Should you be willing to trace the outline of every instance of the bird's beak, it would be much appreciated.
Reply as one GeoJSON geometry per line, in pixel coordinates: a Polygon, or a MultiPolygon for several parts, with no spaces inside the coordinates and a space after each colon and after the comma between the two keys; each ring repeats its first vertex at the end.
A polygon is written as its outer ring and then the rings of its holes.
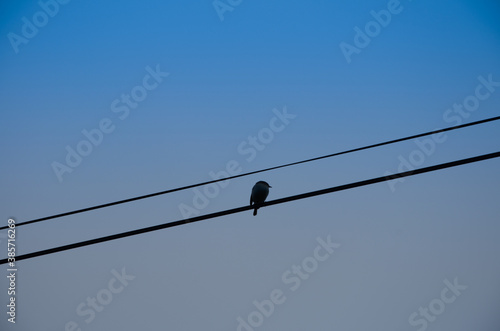
{"type": "Polygon", "coordinates": [[[272,188],[272,186],[269,186],[269,188],[272,188]]]}

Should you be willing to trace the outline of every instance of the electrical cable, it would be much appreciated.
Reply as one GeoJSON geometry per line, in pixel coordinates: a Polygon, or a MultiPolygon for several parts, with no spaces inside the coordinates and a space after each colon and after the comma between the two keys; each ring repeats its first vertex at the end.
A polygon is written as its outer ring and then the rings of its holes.
{"type": "MultiPolygon", "coordinates": [[[[262,203],[259,208],[307,198],[354,188],[396,179],[439,170],[490,159],[500,157],[500,151],[492,153],[444,163],[400,173],[396,173],[388,176],[379,177],[347,184],[342,185],[282,198],[262,203]]],[[[22,255],[15,257],[15,261],[18,261],[86,246],[104,242],[137,235],[145,233],[196,222],[242,212],[256,208],[250,205],[248,206],[240,207],[185,219],[134,230],[79,242],[22,255]]],[[[0,264],[4,264],[8,262],[8,258],[0,260],[0,264]]]]}
{"type": "MultiPolygon", "coordinates": [[[[357,148],[335,153],[312,158],[294,162],[254,171],[209,181],[199,183],[176,188],[158,192],[107,203],[85,208],[62,213],[40,218],[18,223],[16,227],[40,222],[71,215],[108,207],[166,194],[197,187],[214,183],[242,177],[287,167],[310,162],[346,154],[369,149],[391,144],[430,135],[477,125],[498,120],[500,119],[500,115],[495,117],[489,118],[473,122],[427,132],[406,137],[392,140],[357,148]]],[[[7,229],[9,226],[1,226],[0,230],[7,229]]]]}

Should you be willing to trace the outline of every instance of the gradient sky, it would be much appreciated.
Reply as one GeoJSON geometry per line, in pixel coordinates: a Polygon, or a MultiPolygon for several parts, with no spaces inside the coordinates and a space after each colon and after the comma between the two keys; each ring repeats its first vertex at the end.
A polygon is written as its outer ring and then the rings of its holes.
{"type": "MultiPolygon", "coordinates": [[[[211,0],[90,2],[42,0],[38,1],[3,1],[0,5],[0,156],[0,222],[5,226],[10,216],[18,222],[208,180],[231,164],[241,173],[499,115],[500,90],[500,6],[497,1],[368,1],[222,0],[215,3],[226,10],[219,15],[211,0]],[[67,153],[80,148],[86,155],[68,166],[67,153]],[[346,57],[340,45],[357,46],[357,51],[346,57]],[[55,163],[69,167],[57,178],[55,163]],[[368,26],[371,37],[355,36],[368,26]],[[386,20],[377,26],[372,11],[386,20]],[[83,132],[94,132],[94,146],[83,132]],[[100,125],[108,133],[95,134],[100,125]],[[285,110],[290,118],[278,119],[285,110]],[[35,20],[37,32],[29,27],[35,20]]],[[[16,325],[6,322],[7,277],[0,277],[0,330],[73,330],[136,330],[251,330],[239,322],[254,317],[255,330],[465,330],[497,331],[500,327],[500,263],[497,255],[500,250],[500,160],[495,159],[408,178],[398,183],[383,183],[259,209],[257,218],[250,211],[18,262],[16,325]],[[275,292],[283,295],[268,317],[259,313],[254,303],[270,299],[275,292]],[[339,244],[324,262],[315,259],[319,239],[339,244]],[[295,266],[316,261],[317,266],[298,283],[295,266]],[[445,304],[441,293],[454,281],[463,287],[458,297],[448,290],[445,304]],[[113,281],[123,270],[131,277],[125,282],[113,281]],[[93,309],[86,300],[97,297],[103,302],[93,309]],[[418,312],[430,308],[429,319],[418,312]],[[118,293],[108,294],[125,284],[118,293]]],[[[215,192],[201,186],[198,192],[212,194],[202,206],[195,189],[17,228],[17,255],[184,218],[181,206],[188,206],[197,215],[247,205],[252,185],[262,179],[272,185],[269,200],[398,172],[408,164],[416,168],[498,151],[500,126],[495,122],[448,133],[437,142],[430,137],[232,180],[215,192]]],[[[4,229],[0,234],[1,259],[8,255],[4,229]]]]}

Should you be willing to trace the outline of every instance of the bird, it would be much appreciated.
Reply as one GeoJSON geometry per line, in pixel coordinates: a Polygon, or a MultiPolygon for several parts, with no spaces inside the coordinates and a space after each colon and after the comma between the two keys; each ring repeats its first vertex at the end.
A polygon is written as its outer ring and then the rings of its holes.
{"type": "Polygon", "coordinates": [[[257,206],[263,203],[267,197],[269,193],[269,188],[272,188],[271,187],[267,182],[263,181],[259,181],[253,186],[250,201],[250,206],[254,205],[255,206],[253,214],[255,216],[257,215],[257,211],[260,206],[257,206]]]}

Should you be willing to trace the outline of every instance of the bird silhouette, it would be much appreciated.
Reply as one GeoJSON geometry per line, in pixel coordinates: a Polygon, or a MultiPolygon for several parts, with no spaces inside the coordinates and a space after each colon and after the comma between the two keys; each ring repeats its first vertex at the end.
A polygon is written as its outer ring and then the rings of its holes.
{"type": "Polygon", "coordinates": [[[257,210],[258,210],[260,206],[259,205],[263,203],[267,197],[269,193],[269,188],[272,188],[271,187],[267,182],[263,181],[259,181],[253,186],[250,201],[250,206],[254,205],[255,206],[253,214],[255,217],[257,214],[257,210]]]}

